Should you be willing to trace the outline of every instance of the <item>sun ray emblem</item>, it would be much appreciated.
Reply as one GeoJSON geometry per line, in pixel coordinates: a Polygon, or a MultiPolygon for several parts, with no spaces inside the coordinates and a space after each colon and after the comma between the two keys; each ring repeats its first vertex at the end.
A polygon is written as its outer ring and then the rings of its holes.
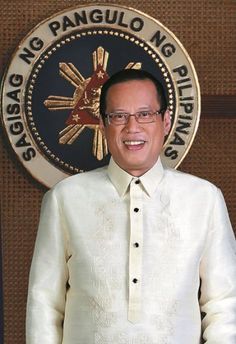
{"type": "MultiPolygon", "coordinates": [[[[55,96],[51,95],[45,100],[44,105],[51,111],[55,111],[68,109],[72,110],[66,122],[66,126],[63,130],[59,132],[59,144],[72,144],[79,136],[86,127],[94,131],[93,144],[93,154],[98,160],[102,160],[108,153],[107,143],[99,128],[99,119],[100,115],[99,110],[99,101],[102,84],[110,77],[106,72],[109,54],[104,48],[100,46],[93,53],[93,75],[87,79],[84,78],[75,66],[71,63],[67,63],[61,62],[59,65],[59,74],[75,87],[75,91],[73,97],[55,96]]],[[[130,62],[125,68],[126,69],[132,68],[137,69],[141,69],[141,63],[130,62]]]]}

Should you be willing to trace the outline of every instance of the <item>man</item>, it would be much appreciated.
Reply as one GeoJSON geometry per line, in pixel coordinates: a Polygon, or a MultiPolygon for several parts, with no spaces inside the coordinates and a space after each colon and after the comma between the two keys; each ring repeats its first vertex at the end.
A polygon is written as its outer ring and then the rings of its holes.
{"type": "Polygon", "coordinates": [[[44,198],[30,277],[27,313],[27,344],[168,344],[200,344],[201,332],[207,344],[236,344],[236,251],[234,237],[221,192],[211,183],[183,173],[164,168],[159,157],[165,136],[169,131],[171,122],[162,86],[146,71],[126,70],[113,75],[102,88],[100,110],[102,117],[101,128],[107,140],[109,149],[112,157],[109,166],[70,177],[56,185],[44,198]]]}

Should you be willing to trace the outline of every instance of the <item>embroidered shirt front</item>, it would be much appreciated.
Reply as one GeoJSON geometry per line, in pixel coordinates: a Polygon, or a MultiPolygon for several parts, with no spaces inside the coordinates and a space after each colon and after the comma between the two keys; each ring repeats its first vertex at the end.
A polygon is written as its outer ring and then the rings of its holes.
{"type": "Polygon", "coordinates": [[[221,193],[215,186],[198,178],[171,170],[163,169],[160,159],[149,171],[139,178],[135,178],[124,171],[111,159],[109,167],[70,177],[60,183],[47,193],[43,202],[38,232],[30,276],[27,310],[27,344],[162,344],[199,344],[201,335],[201,324],[200,307],[206,314],[202,326],[206,341],[217,343],[232,344],[236,342],[235,316],[236,312],[236,271],[235,242],[221,193]],[[201,298],[197,297],[201,278],[201,298]]]}

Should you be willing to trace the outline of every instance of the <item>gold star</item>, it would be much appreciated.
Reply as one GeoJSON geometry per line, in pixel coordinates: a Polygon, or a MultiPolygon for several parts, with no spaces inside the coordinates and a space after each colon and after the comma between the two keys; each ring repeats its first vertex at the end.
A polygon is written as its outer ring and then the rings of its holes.
{"type": "Polygon", "coordinates": [[[97,74],[97,75],[99,79],[104,77],[104,73],[101,71],[100,70],[97,74]]]}
{"type": "Polygon", "coordinates": [[[76,115],[72,115],[73,121],[78,122],[79,122],[80,118],[78,114],[74,114],[76,115]]]}

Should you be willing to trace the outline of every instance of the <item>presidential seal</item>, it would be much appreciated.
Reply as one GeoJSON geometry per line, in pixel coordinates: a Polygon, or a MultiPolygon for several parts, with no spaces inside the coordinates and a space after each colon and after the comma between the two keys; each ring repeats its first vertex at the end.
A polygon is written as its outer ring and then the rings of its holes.
{"type": "Polygon", "coordinates": [[[186,155],[192,143],[197,130],[200,114],[200,91],[195,69],[187,53],[175,35],[157,20],[135,9],[108,4],[110,5],[90,5],[72,8],[56,14],[37,25],[22,41],[14,54],[3,79],[1,93],[1,108],[3,124],[12,147],[20,160],[33,177],[46,186],[50,187],[68,175],[93,169],[107,164],[109,160],[107,144],[99,129],[99,98],[102,85],[110,76],[119,70],[126,68],[144,69],[155,75],[163,83],[168,101],[172,122],[171,130],[165,141],[161,157],[164,164],[176,169],[186,155]]]}

